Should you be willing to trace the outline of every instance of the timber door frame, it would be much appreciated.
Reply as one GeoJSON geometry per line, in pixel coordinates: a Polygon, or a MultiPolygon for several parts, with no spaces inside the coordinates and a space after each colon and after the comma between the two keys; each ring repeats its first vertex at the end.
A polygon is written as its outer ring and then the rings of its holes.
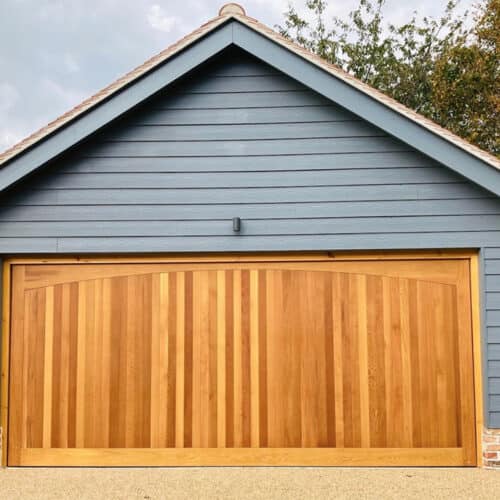
{"type": "MultiPolygon", "coordinates": [[[[482,466],[483,398],[482,342],[481,331],[481,296],[480,283],[479,250],[434,250],[432,251],[408,251],[378,252],[372,251],[344,252],[332,252],[240,253],[184,254],[105,256],[87,256],[83,257],[65,256],[10,257],[3,260],[2,291],[2,320],[1,385],[0,389],[1,463],[4,467],[8,465],[9,377],[10,370],[11,298],[12,288],[11,284],[12,266],[19,264],[23,265],[38,264],[85,264],[182,263],[210,263],[294,262],[357,261],[432,260],[468,260],[470,281],[473,370],[473,374],[476,450],[476,466],[482,466]]],[[[242,460],[247,462],[250,458],[242,448],[242,460]]],[[[217,465],[220,456],[214,455],[212,465],[217,465]]],[[[371,449],[367,448],[365,452],[369,462],[371,449]]],[[[108,465],[120,466],[120,459],[118,456],[116,462],[108,465]]],[[[294,449],[285,449],[289,455],[294,449]]],[[[319,449],[319,458],[325,453],[319,449]]],[[[411,460],[410,455],[402,459],[411,460]]],[[[432,457],[427,465],[432,465],[432,457]]],[[[279,465],[278,459],[274,465],[279,465]]],[[[401,464],[392,463],[396,466],[401,464]]]]}

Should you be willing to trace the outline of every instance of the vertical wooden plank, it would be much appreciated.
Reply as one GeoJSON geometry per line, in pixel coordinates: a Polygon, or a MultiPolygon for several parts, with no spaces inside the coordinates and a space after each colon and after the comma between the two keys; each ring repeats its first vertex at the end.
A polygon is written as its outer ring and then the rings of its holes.
{"type": "Polygon", "coordinates": [[[267,311],[268,325],[267,335],[268,375],[268,405],[269,447],[300,447],[302,442],[301,385],[301,376],[302,370],[296,368],[301,365],[300,350],[301,342],[299,316],[300,310],[296,305],[301,293],[295,285],[294,272],[286,270],[273,270],[268,273],[267,280],[267,287],[268,307],[267,311]]]}
{"type": "Polygon", "coordinates": [[[184,283],[185,291],[184,298],[185,302],[184,304],[185,348],[184,393],[184,447],[188,448],[192,447],[192,432],[193,418],[192,414],[193,408],[193,313],[193,273],[190,271],[185,273],[184,283]]]}
{"type": "Polygon", "coordinates": [[[233,357],[234,383],[233,387],[234,409],[233,421],[234,427],[234,447],[242,447],[243,443],[243,411],[242,360],[242,337],[241,324],[242,320],[241,315],[241,270],[233,270],[233,357]]]}
{"type": "Polygon", "coordinates": [[[384,310],[389,307],[388,294],[383,294],[383,284],[380,276],[367,276],[367,286],[366,291],[368,299],[367,304],[367,334],[368,374],[367,383],[369,394],[369,409],[370,447],[377,448],[387,447],[386,410],[386,387],[384,358],[385,360],[384,325],[384,310]]]}
{"type": "Polygon", "coordinates": [[[409,280],[405,279],[399,279],[399,299],[400,317],[401,339],[401,362],[402,368],[401,372],[402,408],[402,413],[403,425],[401,429],[401,433],[403,440],[403,446],[411,448],[413,445],[413,412],[413,392],[412,371],[411,334],[410,308],[409,301],[409,280]]]}
{"type": "Polygon", "coordinates": [[[399,278],[382,277],[384,313],[383,311],[384,350],[385,384],[386,416],[386,433],[387,439],[386,446],[406,448],[405,439],[409,436],[405,428],[406,424],[404,420],[403,381],[404,376],[403,372],[404,368],[402,364],[402,331],[400,317],[400,301],[399,278]]]}
{"type": "Polygon", "coordinates": [[[135,363],[132,372],[134,378],[135,392],[133,398],[135,416],[134,437],[135,447],[144,448],[150,448],[151,428],[151,388],[150,384],[151,376],[151,319],[152,311],[151,307],[152,277],[150,273],[137,276],[137,294],[132,304],[132,310],[135,315],[135,325],[133,345],[135,363]]]}
{"type": "Polygon", "coordinates": [[[176,344],[177,348],[176,357],[176,404],[175,427],[175,447],[180,448],[184,447],[184,379],[186,370],[185,355],[185,300],[185,274],[182,272],[176,272],[176,303],[177,307],[176,318],[176,344]]]}
{"type": "Polygon", "coordinates": [[[343,320],[342,328],[343,354],[343,392],[344,398],[343,402],[344,414],[344,441],[345,447],[353,448],[361,446],[360,383],[359,356],[359,331],[358,304],[359,300],[358,291],[358,281],[356,275],[341,273],[341,288],[343,292],[341,298],[341,313],[343,320]]]}
{"type": "Polygon", "coordinates": [[[151,446],[155,448],[162,448],[167,446],[167,419],[168,391],[167,386],[169,345],[168,344],[168,316],[169,296],[168,283],[169,275],[165,273],[152,274],[151,341],[151,428],[150,432],[151,446]]]}
{"type": "MultiPolygon", "coordinates": [[[[331,447],[336,447],[336,425],[335,402],[335,386],[334,345],[333,321],[332,308],[332,298],[333,294],[331,273],[322,273],[322,277],[324,285],[323,298],[323,319],[322,323],[324,339],[324,353],[325,367],[324,367],[326,382],[325,381],[326,399],[326,438],[325,445],[331,447]]],[[[321,347],[318,347],[318,351],[321,352],[321,347]]],[[[312,277],[315,273],[310,273],[312,277]]]]}
{"type": "Polygon", "coordinates": [[[104,402],[101,396],[103,389],[102,385],[103,381],[103,361],[102,357],[103,347],[103,281],[100,279],[94,281],[93,308],[94,312],[93,325],[94,338],[93,343],[94,348],[93,350],[91,362],[93,366],[93,393],[95,398],[94,403],[91,407],[93,426],[93,431],[91,440],[93,448],[102,446],[103,439],[102,430],[103,406],[104,402]]]}
{"type": "Polygon", "coordinates": [[[333,388],[333,379],[328,372],[333,369],[331,360],[332,356],[331,321],[325,313],[326,308],[330,309],[331,303],[331,295],[330,280],[325,280],[325,273],[304,271],[292,273],[290,285],[290,289],[294,291],[291,305],[296,312],[291,318],[295,326],[293,334],[301,340],[298,345],[299,351],[300,381],[300,438],[299,445],[304,448],[326,447],[333,434],[334,416],[329,406],[327,394],[329,389],[333,388]]]}
{"type": "Polygon", "coordinates": [[[25,326],[27,343],[26,347],[26,351],[28,363],[27,372],[27,380],[28,384],[25,388],[26,396],[26,415],[25,419],[26,433],[26,448],[38,448],[42,447],[43,439],[43,406],[44,384],[44,361],[43,357],[44,341],[45,313],[45,288],[27,291],[25,299],[28,304],[28,322],[25,326]]]}
{"type": "Polygon", "coordinates": [[[418,319],[419,297],[417,290],[417,281],[412,279],[408,281],[408,310],[409,330],[410,344],[409,349],[410,353],[411,381],[411,400],[412,416],[411,420],[412,424],[412,443],[413,447],[422,447],[422,420],[423,420],[421,411],[424,405],[421,388],[422,382],[420,376],[420,360],[421,354],[419,346],[420,327],[418,319]]]}
{"type": "Polygon", "coordinates": [[[267,378],[268,374],[267,359],[267,270],[259,270],[258,282],[259,286],[258,296],[259,300],[258,309],[259,322],[258,327],[259,337],[258,341],[259,351],[258,355],[259,371],[259,440],[260,447],[268,447],[268,385],[267,378]]]}
{"type": "Polygon", "coordinates": [[[137,354],[136,350],[135,341],[137,335],[138,323],[138,319],[135,303],[139,292],[138,277],[133,275],[127,277],[127,297],[126,302],[127,306],[126,324],[125,328],[126,332],[125,340],[126,352],[126,363],[123,382],[126,389],[125,410],[125,447],[130,448],[136,447],[136,429],[138,425],[136,417],[136,396],[137,392],[136,379],[137,354]]]}
{"type": "MultiPolygon", "coordinates": [[[[161,409],[162,405],[161,399],[162,395],[161,385],[162,379],[160,372],[162,367],[161,362],[161,344],[160,337],[161,333],[160,324],[160,316],[162,309],[160,303],[160,274],[156,273],[152,275],[152,303],[151,307],[152,311],[151,336],[151,438],[151,446],[154,448],[159,448],[164,446],[161,433],[162,424],[164,421],[161,409]]],[[[166,425],[162,426],[166,431],[166,425]]]]}
{"type": "Polygon", "coordinates": [[[251,351],[251,338],[250,323],[251,319],[250,304],[250,271],[247,269],[241,271],[241,369],[242,377],[241,382],[242,402],[241,416],[242,422],[242,447],[251,447],[251,351]]]}
{"type": "Polygon", "coordinates": [[[107,278],[102,281],[102,339],[101,343],[102,349],[101,355],[102,371],[102,378],[100,399],[102,399],[101,428],[101,446],[105,448],[109,447],[110,441],[110,396],[111,386],[111,359],[114,355],[114,347],[111,342],[112,319],[111,314],[112,307],[111,304],[111,279],[107,278]]]}
{"type": "Polygon", "coordinates": [[[87,283],[85,300],[86,304],[85,308],[86,312],[85,327],[85,387],[84,406],[85,424],[84,447],[92,448],[96,446],[96,442],[97,430],[95,426],[100,424],[96,418],[95,405],[89,405],[87,401],[94,401],[98,398],[95,361],[98,348],[97,344],[95,299],[96,293],[96,280],[91,280],[87,283]]]}
{"type": "Polygon", "coordinates": [[[276,346],[274,360],[275,364],[279,355],[281,357],[280,364],[281,375],[280,386],[282,405],[282,447],[300,447],[302,440],[302,413],[301,402],[302,398],[301,383],[302,371],[296,368],[302,364],[301,354],[300,315],[302,311],[298,304],[301,298],[301,284],[304,279],[304,273],[286,269],[280,272],[281,276],[280,285],[281,283],[282,310],[281,321],[276,327],[279,333],[275,332],[276,340],[280,341],[276,346]]]}
{"type": "Polygon", "coordinates": [[[217,448],[226,448],[226,354],[226,303],[225,270],[218,270],[217,273],[217,448]]]}
{"type": "Polygon", "coordinates": [[[152,313],[151,328],[151,416],[150,439],[152,448],[162,447],[160,432],[161,423],[160,400],[162,395],[160,387],[161,381],[160,371],[161,367],[160,358],[161,349],[160,334],[160,316],[161,310],[160,303],[160,274],[155,272],[152,276],[151,315],[152,313]]]}
{"type": "Polygon", "coordinates": [[[340,273],[331,273],[332,279],[332,307],[333,351],[334,385],[335,417],[335,442],[337,447],[341,448],[345,447],[344,434],[344,409],[343,378],[343,348],[342,350],[343,323],[342,306],[341,297],[347,292],[341,288],[340,273]]]}
{"type": "Polygon", "coordinates": [[[128,279],[125,275],[121,277],[115,277],[111,279],[111,344],[113,347],[113,351],[110,361],[109,420],[108,424],[109,428],[109,442],[111,448],[118,448],[126,446],[126,425],[128,405],[127,396],[127,385],[126,381],[128,360],[127,359],[127,311],[123,304],[127,304],[128,296],[128,279]]]}
{"type": "Polygon", "coordinates": [[[360,398],[361,445],[361,447],[365,448],[370,446],[370,417],[369,394],[369,387],[367,381],[369,380],[368,353],[367,311],[367,291],[366,276],[362,275],[357,275],[358,289],[358,323],[359,345],[359,366],[360,398]]]}
{"type": "Polygon", "coordinates": [[[52,377],[53,353],[54,319],[54,287],[47,287],[45,301],[45,335],[44,358],[45,372],[44,377],[43,432],[43,448],[51,448],[51,431],[52,409],[52,386],[53,382],[52,377]]]}
{"type": "Polygon", "coordinates": [[[234,447],[234,356],[234,274],[232,270],[227,270],[225,278],[226,330],[226,347],[225,351],[226,373],[226,446],[230,448],[234,447]]]}
{"type": "Polygon", "coordinates": [[[208,351],[208,332],[209,328],[208,309],[208,271],[194,271],[193,276],[193,394],[192,417],[192,446],[195,448],[208,447],[208,429],[209,425],[207,421],[209,417],[208,396],[209,392],[208,351]]]}
{"type": "MultiPolygon", "coordinates": [[[[201,310],[202,304],[201,277],[199,272],[193,271],[193,302],[192,311],[193,319],[192,342],[192,365],[191,369],[192,373],[192,423],[191,427],[192,437],[192,448],[201,448],[201,432],[200,428],[201,424],[201,391],[200,383],[201,359],[201,323],[203,314],[201,310]]],[[[203,414],[203,418],[207,417],[203,414]]]]}
{"type": "MultiPolygon", "coordinates": [[[[166,368],[164,377],[166,380],[167,397],[166,406],[167,421],[166,426],[166,447],[175,447],[176,435],[176,426],[177,372],[176,364],[177,358],[177,311],[178,307],[177,292],[177,273],[168,273],[168,280],[165,278],[161,283],[162,290],[159,296],[163,297],[165,288],[168,287],[168,306],[162,305],[162,309],[167,316],[161,319],[162,330],[165,336],[165,341],[168,346],[168,355],[163,363],[166,368]]],[[[161,406],[162,412],[165,412],[165,406],[161,406]]],[[[162,298],[161,303],[165,300],[162,298]]]]}
{"type": "Polygon", "coordinates": [[[435,355],[432,343],[432,332],[434,324],[434,311],[431,304],[435,303],[434,291],[434,287],[430,284],[426,282],[418,280],[416,283],[417,299],[417,321],[419,334],[415,342],[419,355],[418,374],[418,378],[420,382],[420,395],[419,399],[420,413],[420,433],[422,446],[427,447],[432,447],[435,436],[437,425],[428,426],[428,421],[436,422],[437,415],[435,411],[433,390],[435,383],[435,355]]]}
{"type": "MultiPolygon", "coordinates": [[[[69,337],[69,381],[68,392],[69,396],[68,405],[68,447],[72,448],[76,447],[76,407],[77,385],[78,329],[78,282],[71,282],[69,285],[70,289],[69,322],[70,339],[69,337]]],[[[105,401],[109,401],[109,397],[107,393],[103,397],[105,401]]],[[[107,429],[107,421],[102,425],[107,429]]]]}
{"type": "Polygon", "coordinates": [[[257,448],[260,444],[260,436],[259,417],[260,413],[259,400],[259,390],[260,386],[259,381],[259,270],[251,270],[250,273],[250,362],[251,372],[250,381],[251,403],[251,446],[257,448]]]}
{"type": "Polygon", "coordinates": [[[54,288],[54,321],[53,344],[53,355],[52,378],[53,383],[52,394],[53,399],[51,421],[52,430],[51,433],[51,448],[65,447],[63,445],[65,423],[62,420],[63,413],[60,406],[64,404],[63,383],[63,374],[64,370],[63,353],[63,341],[64,328],[63,326],[62,285],[56,285],[54,288]]]}
{"type": "Polygon", "coordinates": [[[70,284],[66,283],[62,285],[61,296],[61,336],[60,340],[61,346],[60,379],[59,408],[59,419],[60,447],[64,448],[68,448],[68,437],[69,423],[68,418],[69,402],[70,396],[69,392],[70,354],[71,324],[70,311],[71,313],[70,302],[70,284]]]}
{"type": "Polygon", "coordinates": [[[76,439],[75,446],[78,448],[84,448],[85,424],[85,406],[86,379],[85,375],[86,371],[86,318],[87,314],[86,310],[87,304],[86,299],[87,281],[80,281],[78,284],[78,314],[77,345],[77,373],[76,396],[76,439]]]}
{"type": "Polygon", "coordinates": [[[440,285],[438,299],[440,306],[436,315],[435,330],[441,333],[434,337],[437,367],[436,374],[437,418],[436,426],[438,429],[436,446],[443,447],[460,447],[460,439],[457,425],[459,405],[457,358],[458,360],[458,346],[456,317],[457,319],[456,287],[449,285],[440,285]]]}
{"type": "Polygon", "coordinates": [[[208,379],[209,377],[208,400],[209,412],[208,441],[207,446],[213,448],[217,448],[218,424],[218,404],[217,397],[218,391],[217,387],[218,381],[217,366],[217,337],[218,333],[217,316],[218,309],[217,298],[217,271],[211,270],[208,274],[208,379]]]}
{"type": "Polygon", "coordinates": [[[266,273],[266,295],[267,299],[266,320],[266,326],[267,334],[266,338],[267,368],[267,382],[268,380],[266,405],[267,407],[268,441],[267,446],[272,448],[281,446],[283,442],[283,434],[282,423],[283,419],[281,403],[281,390],[279,383],[281,377],[280,360],[280,356],[277,350],[277,344],[280,340],[276,338],[279,332],[277,326],[283,308],[280,282],[281,274],[279,270],[269,269],[266,273]]]}

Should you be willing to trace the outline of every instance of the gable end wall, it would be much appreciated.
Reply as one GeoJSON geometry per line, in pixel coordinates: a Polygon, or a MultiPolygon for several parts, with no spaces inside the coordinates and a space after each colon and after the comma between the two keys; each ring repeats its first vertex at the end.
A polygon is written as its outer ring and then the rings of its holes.
{"type": "Polygon", "coordinates": [[[500,428],[500,199],[453,172],[266,65],[240,52],[227,53],[217,62],[160,95],[41,172],[0,198],[0,254],[250,251],[365,250],[477,248],[482,250],[483,266],[486,389],[489,427],[500,428]],[[242,217],[242,232],[236,236],[232,231],[231,217],[242,217]]]}

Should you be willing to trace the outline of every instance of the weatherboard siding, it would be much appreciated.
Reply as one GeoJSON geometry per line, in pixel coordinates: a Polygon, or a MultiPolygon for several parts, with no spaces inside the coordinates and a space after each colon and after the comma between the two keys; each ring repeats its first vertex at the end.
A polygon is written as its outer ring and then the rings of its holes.
{"type": "Polygon", "coordinates": [[[500,200],[488,192],[278,72],[240,53],[207,67],[159,95],[40,172],[0,197],[0,250],[1,254],[217,251],[350,250],[445,248],[482,248],[484,257],[486,356],[489,426],[500,427],[500,200]],[[231,220],[235,216],[243,218],[241,234],[233,234],[231,220]]]}

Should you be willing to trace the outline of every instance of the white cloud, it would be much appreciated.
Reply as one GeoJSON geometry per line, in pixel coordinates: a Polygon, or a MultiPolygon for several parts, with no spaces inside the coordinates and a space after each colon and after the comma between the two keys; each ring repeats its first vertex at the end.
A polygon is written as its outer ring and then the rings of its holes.
{"type": "Polygon", "coordinates": [[[152,28],[161,31],[166,32],[170,32],[174,26],[180,22],[179,18],[175,16],[168,16],[162,7],[157,4],[155,4],[150,7],[147,17],[148,21],[152,28]]]}
{"type": "Polygon", "coordinates": [[[19,93],[14,86],[6,82],[0,82],[0,116],[7,111],[15,106],[20,97],[19,93]]]}
{"type": "Polygon", "coordinates": [[[67,52],[64,56],[64,64],[66,68],[69,73],[76,73],[80,71],[80,67],[77,61],[73,55],[67,52]]]}
{"type": "Polygon", "coordinates": [[[61,109],[66,110],[78,104],[87,96],[76,89],[66,87],[48,77],[43,77],[41,81],[42,90],[48,99],[52,99],[61,104],[61,109]]]}
{"type": "Polygon", "coordinates": [[[7,129],[0,129],[0,152],[2,152],[20,141],[24,136],[23,134],[19,134],[7,129]]]}

